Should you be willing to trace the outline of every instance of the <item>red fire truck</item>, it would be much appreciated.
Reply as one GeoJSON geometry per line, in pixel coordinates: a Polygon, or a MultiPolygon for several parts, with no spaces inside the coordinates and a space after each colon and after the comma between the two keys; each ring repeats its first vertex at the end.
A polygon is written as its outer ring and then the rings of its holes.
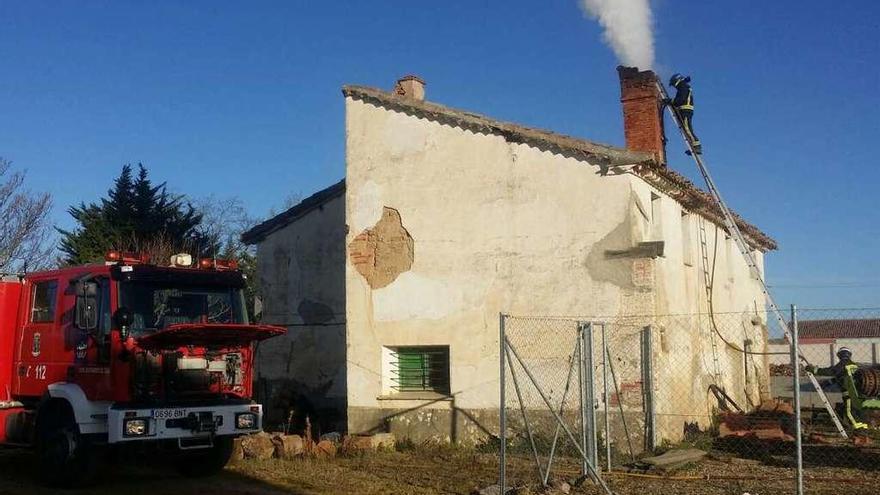
{"type": "Polygon", "coordinates": [[[230,459],[234,437],[261,430],[262,407],[251,399],[256,342],[285,333],[284,327],[249,324],[243,296],[245,280],[235,263],[203,258],[194,267],[190,255],[174,255],[169,266],[150,264],[146,256],[110,252],[106,263],[67,268],[4,278],[0,282],[0,445],[36,447],[43,477],[53,485],[80,485],[92,480],[102,454],[130,446],[153,446],[179,458],[174,463],[185,475],[197,476],[219,471],[230,459]]]}

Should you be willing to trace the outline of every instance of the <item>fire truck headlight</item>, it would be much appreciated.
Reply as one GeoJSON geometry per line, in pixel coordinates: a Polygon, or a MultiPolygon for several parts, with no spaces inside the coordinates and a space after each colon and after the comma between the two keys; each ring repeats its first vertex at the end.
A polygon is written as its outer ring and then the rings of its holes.
{"type": "Polygon", "coordinates": [[[252,413],[240,413],[236,415],[235,420],[236,429],[257,429],[257,418],[256,414],[252,413]]]}
{"type": "Polygon", "coordinates": [[[124,421],[123,426],[123,432],[124,436],[130,437],[145,436],[148,432],[148,421],[145,419],[129,419],[124,421]]]}

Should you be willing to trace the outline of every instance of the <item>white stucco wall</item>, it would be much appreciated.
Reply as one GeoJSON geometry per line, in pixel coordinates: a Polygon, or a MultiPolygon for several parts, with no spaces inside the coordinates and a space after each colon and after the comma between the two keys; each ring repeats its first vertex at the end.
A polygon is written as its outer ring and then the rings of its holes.
{"type": "MultiPolygon", "coordinates": [[[[721,337],[742,350],[749,340],[750,350],[760,352],[766,349],[767,333],[765,303],[759,282],[753,275],[733,239],[726,236],[724,229],[682,207],[677,201],[634,176],[633,187],[648,214],[659,212],[659,218],[650,218],[649,237],[664,242],[664,256],[655,260],[654,283],[655,290],[654,345],[654,381],[658,416],[662,427],[671,432],[679,431],[683,415],[694,415],[686,419],[707,427],[707,388],[714,383],[725,389],[736,402],[744,407],[751,407],[761,402],[763,394],[769,393],[768,358],[758,355],[745,355],[725,344],[721,337]],[[714,265],[713,305],[710,311],[704,283],[704,263],[700,241],[700,222],[705,230],[707,264],[710,274],[714,265]]],[[[753,251],[763,278],[763,254],[759,251],[753,251]]]]}
{"type": "MultiPolygon", "coordinates": [[[[613,318],[620,315],[706,312],[696,224],[690,236],[693,256],[689,267],[682,258],[681,205],[632,174],[602,176],[598,167],[584,161],[505,141],[501,136],[479,134],[350,98],[346,98],[346,245],[379,220],[385,207],[396,209],[415,246],[412,267],[383,288],[372,289],[347,255],[345,264],[347,375],[349,426],[356,431],[369,422],[358,418],[380,409],[497,409],[498,377],[498,312],[539,315],[590,315],[613,318]],[[383,346],[450,345],[451,392],[455,401],[393,400],[383,388],[383,346]],[[626,250],[649,239],[665,241],[664,258],[608,258],[607,250],[626,250]],[[660,197],[659,207],[652,213],[651,192],[660,197]]],[[[658,383],[672,391],[659,396],[669,402],[681,393],[704,397],[706,381],[687,378],[702,373],[709,333],[698,325],[658,329],[654,350],[658,383]]],[[[719,246],[716,268],[715,311],[764,310],[759,290],[731,240],[719,246]]],[[[733,386],[743,389],[742,356],[723,352],[720,361],[733,386]]],[[[743,338],[763,339],[763,326],[732,327],[730,338],[741,345],[743,338]]],[[[637,365],[621,370],[622,380],[637,380],[637,365]]],[[[715,226],[707,223],[711,250],[715,226]]],[[[637,336],[637,325],[619,332],[637,336]]]]}
{"type": "MultiPolygon", "coordinates": [[[[346,213],[349,240],[378,221],[384,206],[396,209],[414,242],[413,267],[386,287],[373,290],[348,259],[346,264],[347,326],[349,408],[412,407],[412,401],[377,400],[382,395],[381,350],[383,346],[422,345],[450,345],[452,391],[458,408],[491,408],[497,406],[498,311],[525,314],[587,314],[619,307],[620,295],[611,283],[595,281],[585,266],[594,245],[627,218],[630,186],[628,177],[599,177],[597,168],[577,160],[511,143],[496,135],[483,135],[395,112],[349,98],[346,102],[346,213]]],[[[429,407],[450,408],[448,403],[436,403],[429,407]]]]}

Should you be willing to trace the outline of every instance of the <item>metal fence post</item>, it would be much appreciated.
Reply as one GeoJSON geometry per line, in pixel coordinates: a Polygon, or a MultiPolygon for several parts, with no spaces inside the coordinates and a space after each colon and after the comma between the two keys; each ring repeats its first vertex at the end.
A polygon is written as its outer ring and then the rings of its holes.
{"type": "Polygon", "coordinates": [[[608,378],[608,353],[606,333],[606,324],[602,322],[602,348],[603,356],[602,360],[603,372],[603,392],[604,414],[605,439],[606,455],[606,462],[607,470],[610,474],[612,468],[611,451],[610,423],[609,416],[609,401],[608,378]]]}
{"type": "MultiPolygon", "coordinates": [[[[593,376],[593,362],[592,327],[592,323],[583,323],[581,335],[583,345],[582,364],[584,372],[584,400],[582,403],[582,412],[584,423],[583,441],[584,441],[585,450],[588,454],[590,465],[595,468],[598,464],[598,449],[595,410],[595,390],[593,376]]],[[[586,465],[583,474],[587,475],[586,465]]]]}
{"type": "Polygon", "coordinates": [[[797,495],[803,495],[803,468],[802,445],[801,422],[800,385],[799,357],[798,340],[798,331],[797,308],[793,303],[791,306],[791,362],[793,374],[793,397],[795,418],[796,462],[796,491],[797,495]]]}
{"type": "Polygon", "coordinates": [[[598,461],[598,430],[596,418],[596,411],[597,405],[594,375],[595,366],[594,365],[593,336],[593,327],[591,323],[589,327],[589,332],[586,337],[588,345],[586,347],[588,351],[587,358],[588,367],[587,370],[589,396],[588,423],[591,427],[589,439],[593,453],[592,465],[598,473],[599,472],[598,461]]]}
{"type": "Polygon", "coordinates": [[[586,400],[585,373],[586,375],[584,353],[584,329],[585,325],[582,323],[578,323],[577,342],[578,368],[579,393],[580,409],[581,431],[581,448],[585,454],[582,460],[582,475],[586,476],[588,472],[587,457],[591,457],[591,453],[588,447],[586,433],[587,429],[586,408],[585,404],[586,400]]]}
{"type": "Polygon", "coordinates": [[[656,433],[653,378],[652,337],[652,327],[649,325],[644,328],[641,333],[642,374],[645,414],[645,436],[646,450],[653,452],[656,447],[656,433]]]}
{"type": "Polygon", "coordinates": [[[499,313],[499,355],[500,377],[500,407],[499,430],[500,451],[499,472],[499,486],[501,495],[505,494],[506,472],[506,380],[505,351],[506,347],[505,326],[505,321],[506,315],[503,313],[499,313]]]}

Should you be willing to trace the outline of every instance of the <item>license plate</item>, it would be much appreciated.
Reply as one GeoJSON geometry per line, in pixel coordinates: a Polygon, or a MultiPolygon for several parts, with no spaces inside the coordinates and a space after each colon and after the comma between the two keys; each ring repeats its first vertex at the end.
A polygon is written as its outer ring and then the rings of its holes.
{"type": "Polygon", "coordinates": [[[152,411],[152,417],[155,419],[177,419],[186,417],[187,414],[185,409],[156,409],[152,411]]]}

